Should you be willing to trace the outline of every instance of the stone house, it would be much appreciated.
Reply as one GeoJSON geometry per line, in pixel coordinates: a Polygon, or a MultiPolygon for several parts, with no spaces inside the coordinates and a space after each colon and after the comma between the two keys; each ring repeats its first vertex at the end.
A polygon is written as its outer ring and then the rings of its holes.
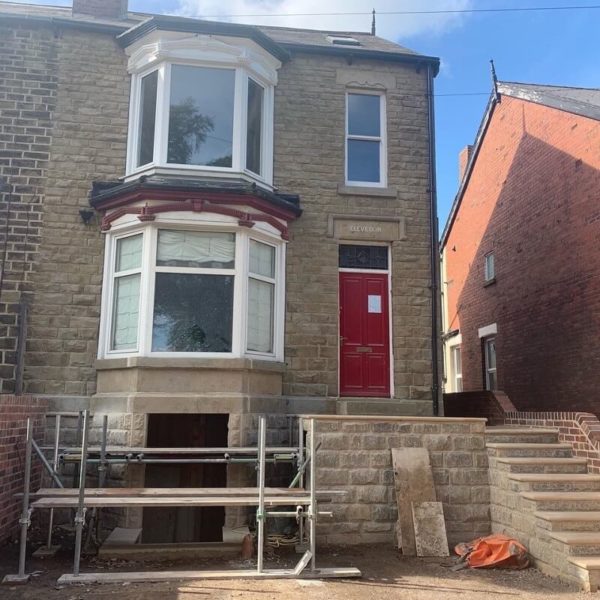
{"type": "MultiPolygon", "coordinates": [[[[72,8],[3,3],[0,7],[0,125],[1,229],[7,233],[2,269],[0,383],[2,392],[29,393],[47,399],[54,410],[91,409],[96,415],[109,414],[109,443],[122,445],[228,446],[242,443],[253,430],[253,414],[263,411],[273,416],[299,413],[437,415],[437,259],[432,88],[439,62],[371,34],[251,26],[128,12],[122,0],[75,0],[72,8]]],[[[272,435],[286,424],[274,418],[272,435]]]]}
{"type": "Polygon", "coordinates": [[[501,82],[490,100],[474,145],[465,149],[461,155],[460,188],[441,240],[444,331],[445,392],[502,389],[520,411],[585,411],[599,414],[600,402],[596,381],[600,365],[600,261],[597,250],[600,228],[597,200],[600,187],[600,90],[501,82]]]}

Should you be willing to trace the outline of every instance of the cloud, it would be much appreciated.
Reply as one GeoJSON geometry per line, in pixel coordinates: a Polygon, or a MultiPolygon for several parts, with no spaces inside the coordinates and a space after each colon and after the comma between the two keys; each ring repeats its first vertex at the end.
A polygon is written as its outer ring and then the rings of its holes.
{"type": "MultiPolygon", "coordinates": [[[[471,7],[474,0],[439,0],[435,4],[429,3],[425,4],[420,0],[329,0],[325,2],[321,0],[178,0],[179,4],[175,14],[191,17],[207,17],[236,22],[256,24],[343,31],[370,31],[371,14],[354,15],[350,13],[370,13],[373,6],[380,13],[389,11],[450,10],[459,10],[471,7]],[[333,16],[319,16],[314,13],[345,13],[333,16]],[[278,16],[284,14],[300,14],[303,16],[278,16]],[[230,15],[245,15],[238,17],[230,17],[230,15]]],[[[400,41],[410,37],[426,34],[439,34],[461,25],[466,16],[462,14],[412,15],[389,15],[379,14],[377,21],[377,34],[393,41],[400,41]]]]}

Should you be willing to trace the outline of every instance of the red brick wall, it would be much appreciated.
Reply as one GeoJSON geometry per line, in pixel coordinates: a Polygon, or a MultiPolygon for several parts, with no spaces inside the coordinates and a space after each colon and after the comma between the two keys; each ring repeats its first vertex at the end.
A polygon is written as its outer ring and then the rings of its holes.
{"type": "Polygon", "coordinates": [[[503,424],[506,413],[516,410],[508,397],[501,391],[492,392],[485,390],[476,391],[455,393],[447,393],[443,395],[444,411],[444,416],[448,417],[479,418],[483,418],[487,419],[489,425],[494,425],[503,424]]]}
{"type": "Polygon", "coordinates": [[[600,422],[595,415],[587,413],[559,412],[507,412],[504,421],[506,425],[523,425],[537,427],[549,427],[559,429],[559,441],[571,443],[573,447],[574,455],[588,460],[588,469],[590,473],[600,474],[600,422]]]}
{"type": "Polygon", "coordinates": [[[513,98],[502,97],[502,102],[495,108],[466,192],[446,244],[446,293],[449,316],[447,330],[460,328],[462,337],[463,389],[467,391],[483,388],[482,350],[477,328],[497,322],[497,367],[498,387],[507,393],[518,410],[564,410],[600,413],[600,293],[600,122],[513,98]],[[484,254],[495,252],[497,282],[484,288],[484,254]]]}
{"type": "MultiPolygon", "coordinates": [[[[0,395],[0,546],[17,533],[21,506],[20,501],[14,497],[14,493],[23,492],[24,478],[25,444],[27,421],[28,416],[34,419],[34,438],[39,444],[43,439],[46,405],[45,401],[26,396],[0,395]]],[[[41,477],[41,464],[34,457],[31,482],[31,489],[39,488],[41,477]]]]}

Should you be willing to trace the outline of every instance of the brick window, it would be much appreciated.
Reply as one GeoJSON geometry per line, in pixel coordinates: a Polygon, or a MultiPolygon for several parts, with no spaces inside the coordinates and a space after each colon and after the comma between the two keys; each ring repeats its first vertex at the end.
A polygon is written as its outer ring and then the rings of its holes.
{"type": "Polygon", "coordinates": [[[486,389],[492,391],[497,390],[496,350],[496,337],[488,337],[483,339],[484,355],[485,381],[486,389]]]}
{"type": "Polygon", "coordinates": [[[495,256],[493,252],[489,252],[491,253],[486,254],[484,258],[484,272],[485,282],[491,282],[495,280],[495,256]]]}

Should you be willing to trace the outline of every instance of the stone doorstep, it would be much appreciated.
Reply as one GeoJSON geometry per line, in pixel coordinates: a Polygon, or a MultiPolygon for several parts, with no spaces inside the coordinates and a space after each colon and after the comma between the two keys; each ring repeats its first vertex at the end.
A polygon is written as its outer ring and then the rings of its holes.
{"type": "Polygon", "coordinates": [[[600,475],[556,473],[552,474],[542,473],[525,474],[521,473],[511,473],[505,472],[506,474],[504,479],[510,487],[511,491],[596,491],[600,490],[600,475]]]}
{"type": "Polygon", "coordinates": [[[557,434],[559,430],[552,428],[539,428],[515,426],[514,427],[506,426],[488,426],[485,431],[486,435],[492,434],[493,435],[518,435],[522,434],[531,435],[557,434]]]}
{"type": "Polygon", "coordinates": [[[541,457],[557,458],[559,457],[568,458],[572,457],[572,448],[571,444],[565,443],[509,443],[487,442],[486,446],[488,453],[492,458],[503,457],[541,457]]]}
{"type": "Polygon", "coordinates": [[[551,458],[507,457],[489,457],[489,461],[490,469],[495,469],[499,474],[516,473],[531,474],[535,473],[546,474],[558,473],[587,474],[587,460],[579,458],[551,458]]]}
{"type": "Polygon", "coordinates": [[[534,443],[536,442],[512,443],[487,442],[485,447],[495,449],[504,449],[508,450],[513,449],[548,449],[552,450],[563,449],[572,449],[572,445],[569,443],[534,443]]]}
{"type": "Polygon", "coordinates": [[[578,577],[584,584],[584,590],[590,592],[597,592],[600,586],[600,556],[571,556],[567,558],[569,563],[575,567],[578,577]]]}

